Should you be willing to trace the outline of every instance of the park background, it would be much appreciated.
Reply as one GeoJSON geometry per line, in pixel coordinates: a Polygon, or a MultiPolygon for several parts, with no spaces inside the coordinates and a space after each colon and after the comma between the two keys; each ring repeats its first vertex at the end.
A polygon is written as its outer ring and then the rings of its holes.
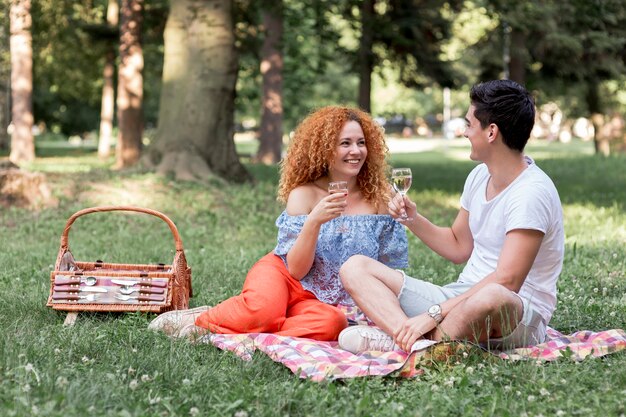
{"type": "MultiPolygon", "coordinates": [[[[275,201],[279,161],[295,125],[311,110],[325,104],[346,104],[366,108],[386,127],[391,165],[412,167],[414,180],[410,194],[425,215],[440,225],[454,220],[463,180],[475,164],[468,160],[469,147],[456,124],[467,108],[469,86],[484,79],[510,78],[525,84],[537,99],[538,121],[527,151],[554,180],[563,201],[566,232],[566,259],[559,283],[559,305],[550,325],[563,332],[626,328],[626,176],[624,147],[626,3],[615,0],[511,1],[357,0],[257,1],[120,1],[13,0],[0,4],[3,25],[0,38],[0,184],[0,415],[109,416],[188,415],[250,416],[369,415],[620,416],[626,414],[626,357],[621,353],[575,363],[566,356],[554,363],[512,362],[475,353],[454,362],[429,365],[418,379],[366,378],[320,384],[302,380],[261,354],[248,363],[210,346],[189,344],[146,331],[150,314],[82,314],[73,328],[63,328],[64,315],[44,306],[65,220],[82,208],[99,205],[136,205],[163,211],[178,225],[193,274],[193,306],[216,303],[238,292],[249,267],[276,244],[275,219],[283,208],[275,201]]],[[[77,260],[102,259],[114,262],[170,262],[174,243],[159,220],[112,213],[80,218],[73,227],[70,244],[77,260]]],[[[443,285],[461,270],[435,255],[411,236],[409,273],[443,285]]]]}

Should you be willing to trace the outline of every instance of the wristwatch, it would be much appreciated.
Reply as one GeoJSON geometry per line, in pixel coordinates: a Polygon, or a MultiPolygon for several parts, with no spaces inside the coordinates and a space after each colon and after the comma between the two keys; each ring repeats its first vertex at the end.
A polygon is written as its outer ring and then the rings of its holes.
{"type": "Polygon", "coordinates": [[[427,314],[439,324],[443,321],[442,310],[440,305],[438,304],[433,304],[428,310],[427,314]]]}

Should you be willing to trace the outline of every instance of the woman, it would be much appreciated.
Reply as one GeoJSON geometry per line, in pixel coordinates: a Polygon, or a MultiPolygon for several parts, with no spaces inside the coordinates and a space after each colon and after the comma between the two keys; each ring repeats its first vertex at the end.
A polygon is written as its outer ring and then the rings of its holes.
{"type": "Polygon", "coordinates": [[[334,305],[354,303],[341,284],[338,273],[341,266],[351,255],[360,254],[374,258],[393,268],[407,267],[407,241],[404,228],[387,214],[386,204],[389,188],[386,179],[386,147],[382,130],[366,112],[345,107],[329,106],[315,111],[298,126],[281,169],[278,200],[286,204],[286,209],[277,219],[278,243],[274,251],[261,258],[248,273],[241,293],[211,308],[205,306],[187,310],[167,312],[154,319],[149,328],[163,331],[172,336],[178,337],[209,332],[226,334],[264,332],[329,341],[334,340],[347,325],[345,315],[334,305]],[[328,193],[328,184],[335,181],[346,181],[348,192],[328,193]]]}

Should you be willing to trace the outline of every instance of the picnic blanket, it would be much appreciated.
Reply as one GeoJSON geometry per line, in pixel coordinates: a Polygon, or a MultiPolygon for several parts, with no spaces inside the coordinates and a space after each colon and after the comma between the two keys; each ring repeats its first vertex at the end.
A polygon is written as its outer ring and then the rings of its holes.
{"type": "MultiPolygon", "coordinates": [[[[231,335],[217,334],[208,334],[198,339],[198,343],[209,343],[221,349],[230,351],[244,360],[251,360],[255,351],[263,352],[276,362],[281,363],[299,377],[317,381],[369,376],[384,376],[410,378],[423,373],[423,369],[420,365],[425,361],[442,360],[464,354],[471,350],[489,355],[496,355],[505,360],[521,360],[526,359],[550,361],[565,357],[578,361],[588,357],[599,357],[626,349],[626,333],[622,328],[597,332],[587,331],[579,331],[569,335],[565,335],[549,327],[546,342],[536,345],[503,352],[491,351],[487,353],[474,344],[459,342],[437,342],[429,340],[422,340],[415,344],[410,353],[399,350],[388,352],[368,352],[358,355],[353,354],[340,348],[337,342],[323,342],[310,339],[282,336],[266,333],[235,334],[231,335]]],[[[363,319],[355,316],[354,311],[347,311],[348,317],[359,323],[364,323],[363,319]]]]}

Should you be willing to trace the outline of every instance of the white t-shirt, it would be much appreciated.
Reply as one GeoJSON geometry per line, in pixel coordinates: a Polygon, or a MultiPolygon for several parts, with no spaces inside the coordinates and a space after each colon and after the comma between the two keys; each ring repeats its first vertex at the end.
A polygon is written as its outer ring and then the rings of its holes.
{"type": "Polygon", "coordinates": [[[516,229],[529,229],[542,231],[544,235],[538,254],[526,279],[518,294],[527,299],[548,323],[556,306],[556,283],[562,268],[564,252],[564,235],[562,209],[558,193],[551,179],[529,157],[525,157],[529,166],[504,190],[491,200],[487,202],[486,191],[490,175],[486,165],[482,163],[473,169],[466,180],[461,198],[461,206],[469,212],[469,225],[474,241],[474,247],[469,260],[459,277],[460,282],[475,283],[481,280],[496,269],[498,260],[507,232],[516,229]]]}

